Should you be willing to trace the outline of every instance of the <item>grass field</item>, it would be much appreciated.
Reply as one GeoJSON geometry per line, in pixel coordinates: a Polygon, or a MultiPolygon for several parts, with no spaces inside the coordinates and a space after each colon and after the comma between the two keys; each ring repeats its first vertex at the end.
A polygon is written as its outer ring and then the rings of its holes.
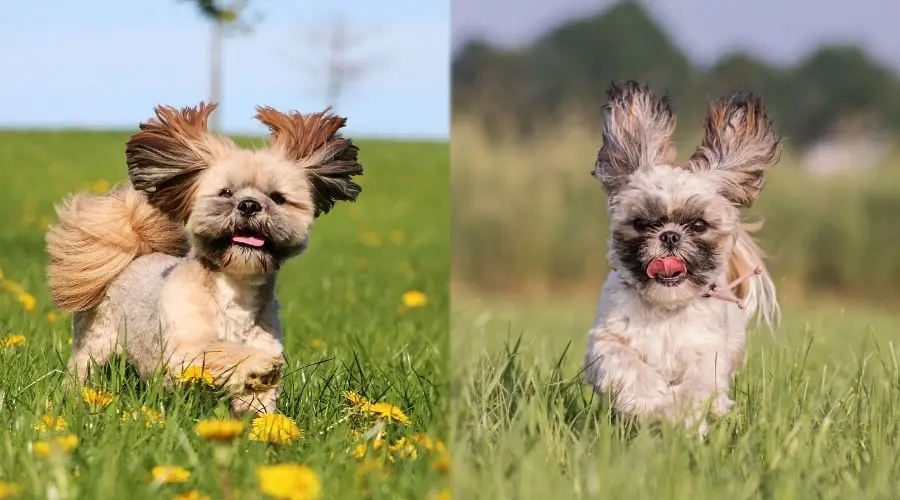
{"type": "MultiPolygon", "coordinates": [[[[514,498],[518,500],[554,498],[705,499],[900,498],[900,369],[899,258],[885,249],[897,246],[894,215],[900,205],[900,172],[889,163],[876,172],[850,172],[827,178],[813,178],[800,170],[790,148],[769,174],[766,190],[747,216],[766,219],[759,240],[771,256],[770,265],[784,309],[784,323],[775,336],[758,331],[748,345],[748,358],[733,387],[734,412],[714,425],[705,443],[685,429],[638,427],[614,417],[607,401],[582,383],[580,371],[599,289],[607,274],[605,197],[601,187],[589,174],[600,140],[595,124],[574,119],[557,123],[532,139],[490,138],[473,117],[455,116],[452,134],[452,252],[453,304],[451,340],[454,414],[452,446],[454,494],[461,498],[514,498]]],[[[686,158],[694,147],[683,146],[679,158],[686,158]]]]}
{"type": "Polygon", "coordinates": [[[0,339],[23,338],[22,344],[0,346],[0,499],[11,484],[18,488],[18,498],[52,498],[57,499],[168,498],[192,490],[213,498],[262,498],[256,467],[284,462],[308,465],[321,483],[321,498],[434,498],[448,485],[446,455],[423,439],[412,459],[410,447],[394,446],[404,435],[411,443],[418,432],[443,441],[448,429],[445,416],[450,409],[447,363],[449,230],[447,185],[449,157],[446,143],[361,142],[363,192],[357,204],[340,206],[317,222],[308,252],[286,265],[278,284],[286,335],[288,369],[279,409],[302,428],[304,437],[284,446],[249,440],[247,432],[228,445],[218,445],[195,434],[195,421],[221,415],[221,403],[209,391],[194,387],[165,392],[157,381],[141,381],[119,360],[93,381],[95,387],[115,397],[106,407],[90,407],[79,393],[63,391],[64,367],[70,353],[70,318],[60,315],[48,300],[44,276],[43,229],[53,216],[53,205],[71,190],[100,189],[124,178],[124,133],[55,132],[0,132],[0,225],[0,267],[4,275],[0,292],[0,339]],[[385,443],[360,460],[350,455],[378,424],[367,418],[347,418],[349,405],[342,392],[350,391],[400,407],[412,424],[388,423],[385,443]],[[43,443],[56,439],[34,428],[43,415],[61,416],[79,443],[69,452],[53,450],[42,458],[43,443]],[[154,466],[182,466],[192,474],[184,484],[160,484],[150,477],[154,466]],[[428,303],[421,307],[403,308],[402,295],[411,290],[424,292],[428,303]],[[146,407],[157,423],[146,423],[146,407]],[[363,431],[362,437],[352,438],[352,430],[363,431]]]}
{"type": "Polygon", "coordinates": [[[757,333],[749,343],[748,360],[734,384],[735,412],[714,424],[706,443],[700,443],[695,434],[679,429],[638,428],[612,417],[607,403],[582,384],[579,370],[594,312],[592,302],[534,303],[473,300],[472,295],[455,301],[452,322],[454,401],[459,411],[454,421],[454,495],[460,498],[513,498],[517,499],[574,498],[746,499],[753,498],[802,499],[897,498],[900,485],[900,405],[895,401],[900,385],[897,345],[900,340],[900,317],[876,310],[844,310],[834,304],[798,306],[784,303],[785,321],[774,338],[765,331],[757,333]]]}

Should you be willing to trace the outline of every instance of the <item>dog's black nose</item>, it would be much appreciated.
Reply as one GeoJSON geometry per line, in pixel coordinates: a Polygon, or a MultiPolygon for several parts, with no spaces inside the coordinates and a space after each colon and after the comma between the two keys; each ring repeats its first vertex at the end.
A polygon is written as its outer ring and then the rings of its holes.
{"type": "Polygon", "coordinates": [[[259,202],[255,200],[247,198],[249,199],[244,199],[239,202],[237,207],[240,212],[245,216],[249,217],[261,211],[262,207],[259,202]]]}
{"type": "Polygon", "coordinates": [[[664,231],[658,236],[663,245],[670,249],[674,247],[680,240],[681,236],[680,234],[674,231],[664,231]]]}

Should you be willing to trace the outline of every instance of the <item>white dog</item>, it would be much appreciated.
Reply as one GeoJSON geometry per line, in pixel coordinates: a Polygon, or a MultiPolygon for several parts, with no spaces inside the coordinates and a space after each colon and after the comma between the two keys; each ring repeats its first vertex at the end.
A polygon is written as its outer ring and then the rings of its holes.
{"type": "Polygon", "coordinates": [[[763,189],[765,169],[778,161],[781,141],[774,134],[761,102],[754,97],[737,95],[710,105],[703,142],[687,163],[675,164],[675,148],[670,139],[675,127],[675,114],[666,99],[656,99],[649,89],[631,82],[609,88],[602,147],[592,174],[601,181],[607,193],[610,228],[608,259],[612,269],[602,291],[585,358],[585,380],[599,393],[608,393],[617,412],[643,420],[663,420],[697,426],[705,434],[707,410],[716,417],[729,412],[733,404],[728,392],[735,370],[743,362],[747,323],[755,315],[774,329],[780,315],[773,284],[763,263],[763,255],[740,220],[740,208],[750,206],[763,189]]]}

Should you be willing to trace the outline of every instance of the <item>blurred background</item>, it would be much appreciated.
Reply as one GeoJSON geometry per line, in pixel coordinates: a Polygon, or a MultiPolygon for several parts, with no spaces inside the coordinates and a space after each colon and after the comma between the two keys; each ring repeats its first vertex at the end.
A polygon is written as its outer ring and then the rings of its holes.
{"type": "Polygon", "coordinates": [[[900,258],[897,253],[900,206],[900,55],[900,3],[875,0],[857,0],[850,9],[843,2],[759,0],[751,5],[707,0],[668,2],[457,0],[453,2],[453,52],[452,73],[453,291],[458,296],[491,296],[521,300],[554,297],[595,298],[606,273],[606,220],[603,188],[589,175],[600,144],[601,109],[610,80],[636,79],[650,84],[656,92],[670,94],[678,115],[679,159],[688,157],[698,143],[708,100],[742,90],[760,94],[780,134],[787,138],[784,159],[770,171],[767,189],[746,217],[766,219],[759,239],[772,258],[771,266],[783,301],[839,300],[842,305],[858,302],[883,306],[900,305],[900,258]]]}

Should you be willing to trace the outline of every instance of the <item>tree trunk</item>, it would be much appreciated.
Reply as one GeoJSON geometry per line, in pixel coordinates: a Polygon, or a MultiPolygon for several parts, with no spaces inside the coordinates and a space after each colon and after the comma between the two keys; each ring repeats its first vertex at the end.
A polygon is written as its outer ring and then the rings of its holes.
{"type": "MultiPolygon", "coordinates": [[[[210,48],[209,102],[214,103],[221,104],[222,57],[223,26],[219,20],[213,20],[212,25],[210,48]]],[[[220,122],[221,108],[217,108],[210,116],[208,126],[211,131],[220,131],[220,122]]]]}

